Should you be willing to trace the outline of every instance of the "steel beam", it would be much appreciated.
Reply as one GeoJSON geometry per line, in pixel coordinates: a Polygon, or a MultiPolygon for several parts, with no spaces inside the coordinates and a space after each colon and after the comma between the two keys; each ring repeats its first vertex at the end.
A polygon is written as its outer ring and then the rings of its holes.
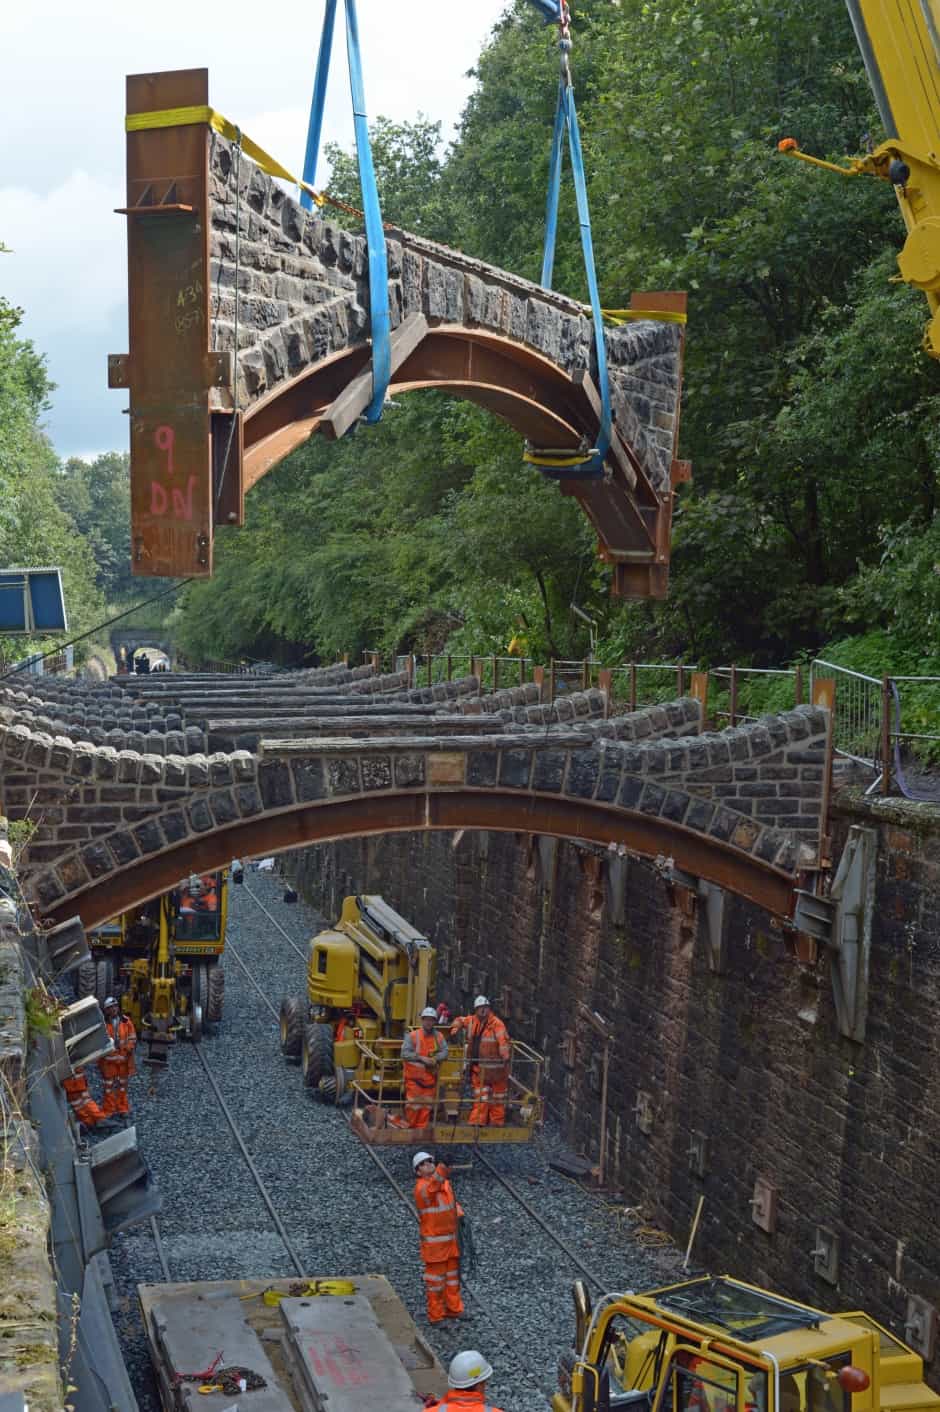
{"type": "MultiPolygon", "coordinates": [[[[115,363],[111,384],[130,386],[132,565],[134,574],[166,577],[207,576],[212,572],[213,488],[209,391],[230,376],[231,361],[211,353],[209,337],[209,258],[208,127],[205,123],[127,132],[127,206],[129,303],[129,353],[123,378],[120,363],[115,363]]],[[[208,71],[195,69],[127,77],[127,114],[208,105],[208,71]]],[[[229,512],[239,513],[238,466],[230,461],[226,476],[232,495],[229,512]]]]}
{"type": "Polygon", "coordinates": [[[775,915],[789,917],[794,897],[794,880],[788,874],[724,843],[659,818],[612,809],[592,802],[511,791],[457,790],[401,792],[296,807],[274,814],[267,814],[191,838],[173,848],[137,862],[70,895],[47,914],[53,924],[79,914],[86,930],[171,889],[185,875],[216,870],[234,857],[261,856],[346,837],[438,830],[478,829],[559,837],[622,847],[643,857],[669,856],[681,870],[748,899],[775,915]]]}

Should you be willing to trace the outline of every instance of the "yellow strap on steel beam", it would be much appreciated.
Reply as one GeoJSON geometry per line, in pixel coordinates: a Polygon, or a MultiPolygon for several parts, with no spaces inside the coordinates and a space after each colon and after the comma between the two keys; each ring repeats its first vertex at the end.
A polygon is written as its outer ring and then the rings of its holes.
{"type": "MultiPolygon", "coordinates": [[[[631,321],[653,321],[666,322],[685,325],[688,321],[686,312],[663,310],[622,309],[605,309],[602,312],[604,319],[613,324],[618,325],[631,321]]],[[[590,306],[581,306],[586,309],[590,306]]]]}
{"type": "Polygon", "coordinates": [[[200,124],[206,124],[230,141],[240,143],[243,151],[267,174],[283,179],[307,192],[318,205],[322,206],[327,198],[287,169],[245,134],[234,124],[207,104],[126,115],[125,130],[131,132],[200,124]]]}
{"type": "Polygon", "coordinates": [[[561,468],[581,466],[592,458],[597,452],[593,449],[579,452],[566,449],[561,449],[557,451],[547,448],[536,448],[527,446],[523,453],[523,461],[534,466],[557,467],[561,468]]]}

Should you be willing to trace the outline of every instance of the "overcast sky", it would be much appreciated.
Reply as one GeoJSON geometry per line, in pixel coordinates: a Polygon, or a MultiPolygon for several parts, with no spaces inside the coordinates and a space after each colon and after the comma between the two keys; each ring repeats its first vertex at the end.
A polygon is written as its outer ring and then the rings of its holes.
{"type": "MultiPolygon", "coordinates": [[[[113,208],[124,205],[124,76],[128,73],[206,66],[210,69],[210,102],[292,170],[301,170],[323,0],[207,5],[201,0],[162,0],[153,4],[128,4],[126,0],[42,0],[5,8],[3,23],[3,81],[0,87],[0,130],[4,135],[0,172],[0,241],[14,252],[0,255],[0,293],[25,310],[24,331],[46,355],[57,389],[46,425],[60,456],[127,448],[126,393],[106,389],[106,354],[127,351],[125,220],[113,208]]],[[[412,120],[419,112],[440,120],[449,136],[471,88],[466,74],[507,0],[358,0],[368,115],[412,120]]],[[[352,130],[341,3],[323,137],[350,146],[352,130]]]]}

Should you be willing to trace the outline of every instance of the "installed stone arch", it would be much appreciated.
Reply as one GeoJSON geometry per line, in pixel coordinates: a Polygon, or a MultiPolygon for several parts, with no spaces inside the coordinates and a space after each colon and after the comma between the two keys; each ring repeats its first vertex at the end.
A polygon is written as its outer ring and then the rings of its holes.
{"type": "MultiPolygon", "coordinates": [[[[78,912],[89,926],[168,888],[189,871],[219,866],[233,856],[250,856],[348,836],[402,831],[480,829],[579,839],[669,861],[682,872],[740,893],[779,915],[789,913],[796,873],[818,865],[827,725],[826,712],[808,707],[720,733],[702,733],[699,702],[683,701],[610,721],[590,714],[604,698],[598,691],[564,703],[570,724],[559,722],[556,707],[534,705],[461,716],[476,703],[460,697],[426,707],[398,683],[382,701],[371,703],[362,689],[371,683],[346,673],[348,720],[376,723],[377,737],[262,738],[256,748],[183,755],[92,743],[74,708],[70,724],[36,712],[40,700],[9,691],[0,713],[0,796],[12,818],[28,814],[40,824],[23,859],[24,883],[44,915],[57,920],[78,912]],[[392,703],[402,712],[389,735],[392,703]]],[[[136,711],[182,688],[171,680],[157,685],[144,678],[97,700],[134,701],[136,711]]],[[[206,731],[166,729],[166,738],[191,742],[206,731]]],[[[336,711],[338,685],[312,687],[336,711]]],[[[63,693],[45,709],[63,714],[75,695],[63,693]]],[[[281,688],[262,683],[256,691],[296,695],[296,681],[281,688]]],[[[188,709],[178,703],[160,719],[171,722],[188,709]]],[[[144,733],[132,730],[124,738],[135,745],[144,733]]],[[[321,722],[307,710],[312,729],[321,722]]]]}

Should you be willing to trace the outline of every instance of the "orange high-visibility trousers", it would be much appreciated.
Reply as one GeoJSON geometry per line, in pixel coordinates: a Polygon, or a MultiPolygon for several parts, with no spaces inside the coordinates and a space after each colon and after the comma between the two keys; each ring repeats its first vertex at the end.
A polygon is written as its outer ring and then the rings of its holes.
{"type": "Polygon", "coordinates": [[[431,1119],[432,1106],[429,1100],[433,1098],[435,1087],[433,1082],[429,1085],[407,1080],[405,1086],[405,1116],[408,1128],[422,1128],[427,1126],[431,1119]]]}
{"type": "Polygon", "coordinates": [[[483,1082],[481,1072],[477,1070],[471,1073],[471,1082],[474,1101],[467,1121],[472,1125],[487,1126],[485,1125],[500,1126],[505,1124],[508,1087],[505,1080],[487,1083],[483,1082]]]}
{"type": "Polygon", "coordinates": [[[113,1114],[128,1115],[130,1111],[128,1091],[129,1063],[123,1058],[108,1058],[99,1061],[103,1084],[103,1094],[102,1105],[105,1117],[113,1114]]]}
{"type": "Polygon", "coordinates": [[[459,1270],[459,1257],[453,1256],[444,1261],[424,1264],[424,1276],[428,1318],[430,1322],[437,1323],[448,1317],[456,1317],[463,1313],[464,1308],[460,1291],[459,1270]]]}

